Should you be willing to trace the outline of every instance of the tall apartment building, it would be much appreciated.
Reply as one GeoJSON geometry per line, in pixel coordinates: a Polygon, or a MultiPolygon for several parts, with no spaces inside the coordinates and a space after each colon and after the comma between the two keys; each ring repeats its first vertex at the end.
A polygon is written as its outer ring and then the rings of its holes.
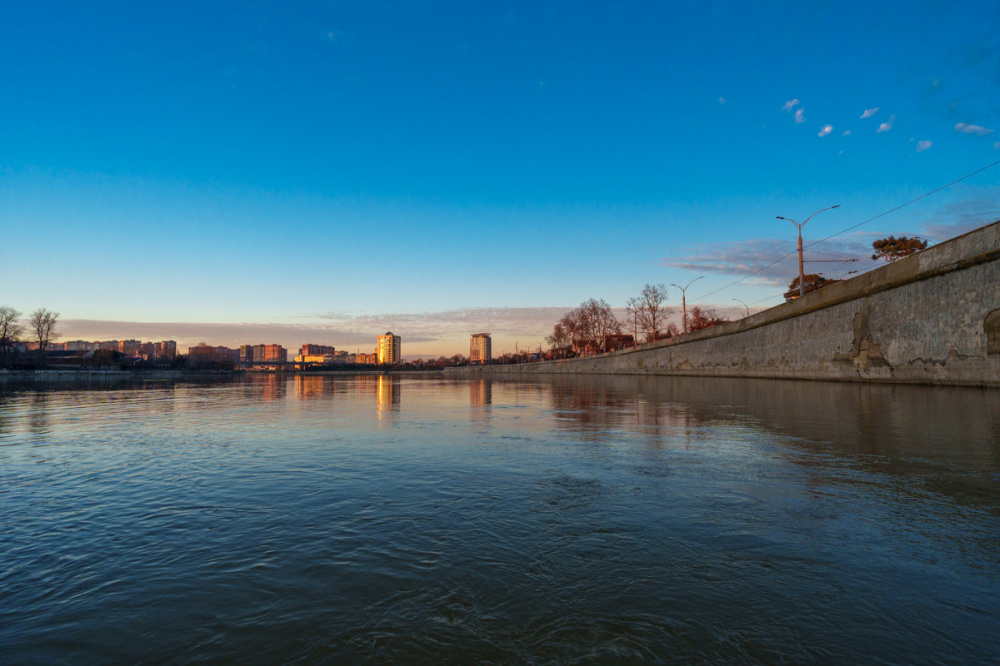
{"type": "Polygon", "coordinates": [[[177,345],[176,341],[170,340],[165,341],[156,342],[156,353],[157,357],[163,360],[173,360],[177,354],[177,345]]]}
{"type": "Polygon", "coordinates": [[[334,346],[311,344],[308,343],[301,346],[299,354],[303,356],[314,355],[324,355],[328,354],[332,355],[336,353],[336,350],[334,346]]]}
{"type": "Polygon", "coordinates": [[[141,342],[136,355],[147,360],[152,360],[156,358],[156,344],[152,342],[141,342]]]}
{"type": "Polygon", "coordinates": [[[385,335],[378,336],[377,351],[377,358],[378,364],[393,364],[401,362],[401,336],[397,336],[388,331],[385,335]]]}
{"type": "Polygon", "coordinates": [[[279,344],[272,344],[268,345],[264,345],[264,362],[280,362],[282,363],[287,362],[287,350],[279,344]]]}
{"type": "Polygon", "coordinates": [[[265,353],[265,349],[266,345],[260,344],[262,345],[252,345],[252,356],[251,360],[255,362],[264,362],[265,353]]]}
{"type": "Polygon", "coordinates": [[[141,342],[137,340],[123,340],[119,342],[118,351],[128,357],[136,357],[139,353],[141,342]]]}
{"type": "Polygon", "coordinates": [[[488,365],[491,360],[491,337],[489,333],[478,333],[471,336],[470,347],[470,364],[488,365]]]}
{"type": "Polygon", "coordinates": [[[86,351],[95,350],[99,348],[100,343],[80,340],[73,341],[69,341],[65,343],[65,349],[68,351],[86,351]]]}

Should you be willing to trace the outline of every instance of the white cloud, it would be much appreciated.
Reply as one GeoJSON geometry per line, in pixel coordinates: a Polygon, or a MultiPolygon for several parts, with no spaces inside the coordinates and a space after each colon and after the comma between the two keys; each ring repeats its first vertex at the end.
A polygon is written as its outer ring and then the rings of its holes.
{"type": "Polygon", "coordinates": [[[801,102],[797,99],[787,101],[782,108],[783,111],[788,112],[790,111],[801,102]]]}
{"type": "Polygon", "coordinates": [[[880,107],[876,107],[872,109],[866,109],[860,117],[861,119],[865,119],[870,117],[874,115],[878,112],[880,107]]]}
{"type": "Polygon", "coordinates": [[[995,142],[994,145],[994,149],[996,150],[1000,150],[1000,142],[995,142]]]}
{"type": "Polygon", "coordinates": [[[800,107],[795,113],[795,123],[802,123],[806,122],[804,115],[804,109],[800,107]]]}
{"type": "Polygon", "coordinates": [[[726,99],[725,98],[720,96],[717,101],[721,104],[725,104],[726,103],[726,99]]]}
{"type": "Polygon", "coordinates": [[[851,131],[849,130],[847,130],[843,132],[843,136],[847,136],[851,134],[851,131]]]}
{"type": "Polygon", "coordinates": [[[982,136],[993,132],[993,129],[988,129],[979,125],[962,123],[957,123],[955,126],[955,130],[968,134],[974,134],[980,136],[982,136]]]}
{"type": "Polygon", "coordinates": [[[825,136],[831,133],[833,129],[833,125],[828,124],[823,126],[819,132],[817,136],[821,137],[825,136]]]}
{"type": "Polygon", "coordinates": [[[877,133],[880,133],[891,130],[896,117],[895,115],[891,115],[888,122],[884,122],[878,127],[877,133]]]}
{"type": "Polygon", "coordinates": [[[933,142],[929,140],[922,140],[917,143],[916,152],[922,152],[926,150],[932,146],[933,142]]]}

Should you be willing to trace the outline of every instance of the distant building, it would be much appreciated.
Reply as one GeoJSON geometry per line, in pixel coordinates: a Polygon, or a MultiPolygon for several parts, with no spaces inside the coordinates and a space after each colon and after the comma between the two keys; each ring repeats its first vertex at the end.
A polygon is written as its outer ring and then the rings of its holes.
{"type": "Polygon", "coordinates": [[[168,361],[176,358],[177,352],[177,341],[169,340],[167,341],[161,341],[156,343],[156,355],[159,359],[168,361]]]}
{"type": "Polygon", "coordinates": [[[488,365],[491,360],[491,337],[489,333],[479,333],[471,335],[470,348],[470,364],[488,365]]]}
{"type": "Polygon", "coordinates": [[[604,336],[604,351],[607,352],[624,349],[635,346],[634,336],[631,334],[611,334],[604,336]]]}
{"type": "Polygon", "coordinates": [[[304,356],[315,355],[336,354],[335,346],[312,344],[307,343],[302,345],[300,349],[299,354],[304,356]]]}
{"type": "Polygon", "coordinates": [[[119,344],[117,351],[123,354],[127,357],[134,357],[138,356],[141,344],[141,342],[137,340],[121,340],[119,344]]]}
{"type": "Polygon", "coordinates": [[[147,360],[153,360],[157,357],[156,350],[156,344],[152,342],[141,342],[136,355],[147,360]]]}
{"type": "Polygon", "coordinates": [[[374,365],[378,363],[378,357],[377,353],[368,354],[358,352],[360,353],[355,354],[355,358],[354,363],[360,365],[374,365]]]}
{"type": "Polygon", "coordinates": [[[96,342],[91,342],[79,340],[74,341],[69,341],[65,343],[65,349],[68,351],[88,351],[95,350],[99,348],[100,343],[96,342]]]}
{"type": "Polygon", "coordinates": [[[201,342],[200,344],[194,347],[189,347],[188,354],[189,360],[194,362],[203,361],[237,361],[239,357],[239,351],[222,346],[214,347],[201,342]]]}
{"type": "Polygon", "coordinates": [[[377,351],[377,361],[379,365],[388,364],[393,364],[401,362],[401,336],[397,336],[388,331],[385,335],[378,336],[377,351]]]}
{"type": "Polygon", "coordinates": [[[336,362],[334,355],[330,354],[308,354],[310,355],[300,354],[295,357],[295,363],[329,365],[336,362]]]}
{"type": "Polygon", "coordinates": [[[287,362],[287,350],[279,344],[272,344],[268,345],[264,345],[264,357],[263,361],[266,363],[280,362],[282,363],[287,362]]]}
{"type": "Polygon", "coordinates": [[[102,350],[119,351],[119,340],[110,340],[108,341],[103,341],[99,343],[99,349],[102,350]]]}
{"type": "Polygon", "coordinates": [[[255,345],[252,347],[253,353],[251,361],[263,363],[264,362],[265,354],[265,349],[266,345],[261,344],[259,345],[255,345]]]}
{"type": "Polygon", "coordinates": [[[239,362],[250,362],[254,361],[254,345],[241,345],[239,348],[239,362]]]}

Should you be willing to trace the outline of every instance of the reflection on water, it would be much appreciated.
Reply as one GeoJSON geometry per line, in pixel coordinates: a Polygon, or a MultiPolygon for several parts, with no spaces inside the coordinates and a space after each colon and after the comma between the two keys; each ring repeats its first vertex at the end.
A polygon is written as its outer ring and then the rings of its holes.
{"type": "Polygon", "coordinates": [[[377,393],[378,401],[378,411],[380,415],[390,412],[397,412],[400,408],[401,386],[401,378],[393,375],[378,375],[377,393]]]}
{"type": "Polygon", "coordinates": [[[223,382],[145,382],[0,390],[0,663],[188,660],[475,662],[621,661],[995,663],[999,660],[1000,391],[721,379],[580,377],[535,381],[336,375],[260,375],[223,382]]]}

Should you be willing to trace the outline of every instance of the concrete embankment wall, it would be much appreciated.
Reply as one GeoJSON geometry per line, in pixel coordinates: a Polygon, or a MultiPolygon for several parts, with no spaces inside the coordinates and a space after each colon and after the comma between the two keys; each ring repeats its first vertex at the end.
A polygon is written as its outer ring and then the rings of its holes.
{"type": "Polygon", "coordinates": [[[451,375],[510,377],[565,373],[778,378],[1000,387],[1000,221],[883,267],[732,323],[617,352],[574,359],[529,364],[448,369],[451,375]]]}

